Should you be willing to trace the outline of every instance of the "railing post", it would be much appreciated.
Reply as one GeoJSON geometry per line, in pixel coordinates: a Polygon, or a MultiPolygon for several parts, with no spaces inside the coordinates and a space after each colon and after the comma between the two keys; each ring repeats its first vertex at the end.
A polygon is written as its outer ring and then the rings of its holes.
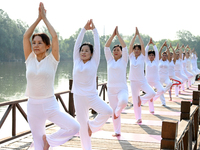
{"type": "Polygon", "coordinates": [[[75,110],[73,97],[73,93],[71,93],[72,88],[73,80],[70,79],[69,82],[69,91],[70,89],[69,98],[69,106],[68,104],[69,108],[69,114],[74,117],[75,117],[75,110]]]}
{"type": "Polygon", "coordinates": [[[12,111],[12,136],[16,136],[16,104],[13,104],[12,111]]]}
{"type": "Polygon", "coordinates": [[[181,109],[180,122],[182,119],[186,120],[190,120],[190,110],[191,102],[189,101],[181,101],[181,109]]]}
{"type": "MultiPolygon", "coordinates": [[[[200,90],[200,84],[198,84],[198,91],[193,91],[193,102],[192,100],[193,105],[198,105],[199,106],[200,90]]],[[[199,113],[199,126],[200,124],[200,111],[199,113]]]]}
{"type": "MultiPolygon", "coordinates": [[[[189,101],[181,101],[181,113],[180,120],[184,119],[185,120],[190,120],[190,112],[191,102],[189,101]]],[[[189,122],[188,130],[186,131],[184,137],[183,136],[184,149],[191,149],[192,143],[192,136],[191,138],[192,132],[191,123],[189,122]]]]}
{"type": "MultiPolygon", "coordinates": [[[[199,103],[200,99],[199,101],[200,97],[200,91],[194,91],[193,92],[193,104],[198,106],[198,110],[197,111],[194,115],[194,121],[193,123],[194,127],[194,131],[192,132],[194,132],[193,136],[194,134],[193,140],[196,141],[195,147],[194,149],[196,150],[197,149],[198,141],[199,124],[200,120],[199,117],[200,117],[199,113],[200,115],[199,105],[200,107],[200,101],[199,103]]],[[[199,90],[200,86],[200,83],[198,86],[198,90],[199,90]]]]}
{"type": "Polygon", "coordinates": [[[172,149],[174,150],[176,147],[176,139],[178,131],[178,121],[167,120],[163,120],[165,121],[162,121],[162,126],[161,139],[162,137],[161,141],[161,145],[160,149],[172,149]]]}

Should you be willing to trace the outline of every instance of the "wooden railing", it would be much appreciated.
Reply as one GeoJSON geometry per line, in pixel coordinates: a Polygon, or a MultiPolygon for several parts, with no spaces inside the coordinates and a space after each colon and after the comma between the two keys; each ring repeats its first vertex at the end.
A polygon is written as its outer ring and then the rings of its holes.
{"type": "MultiPolygon", "coordinates": [[[[18,133],[16,133],[16,127],[17,129],[16,123],[17,117],[16,113],[16,109],[18,109],[20,113],[26,121],[28,124],[27,115],[23,109],[20,104],[28,101],[28,99],[21,99],[19,100],[10,101],[8,102],[4,102],[0,103],[0,107],[6,107],[7,105],[7,108],[3,115],[3,116],[0,121],[0,130],[7,118],[11,111],[12,111],[12,136],[6,137],[2,139],[0,139],[0,144],[4,143],[8,141],[12,140],[30,133],[32,132],[29,130],[18,133]]],[[[71,93],[72,86],[73,80],[69,80],[69,90],[67,91],[56,93],[54,94],[58,102],[59,100],[64,110],[72,116],[75,117],[75,110],[73,98],[73,93],[71,93]],[[68,106],[68,110],[65,103],[62,97],[60,96],[63,94],[69,94],[68,106]]],[[[97,79],[97,87],[101,85],[101,89],[99,95],[100,97],[103,93],[103,100],[105,100],[105,92],[107,89],[106,85],[107,83],[98,84],[98,76],[97,79]]],[[[49,123],[45,125],[47,126],[46,127],[53,125],[53,123],[49,123]]]]}
{"type": "MultiPolygon", "coordinates": [[[[189,101],[182,101],[181,104],[181,109],[180,122],[176,121],[166,120],[162,122],[162,126],[161,139],[162,137],[160,148],[163,149],[182,150],[196,150],[198,145],[199,125],[199,114],[200,110],[199,109],[200,91],[193,91],[193,99],[192,103],[189,101]]],[[[200,86],[198,86],[198,90],[200,90],[200,86]]]]}

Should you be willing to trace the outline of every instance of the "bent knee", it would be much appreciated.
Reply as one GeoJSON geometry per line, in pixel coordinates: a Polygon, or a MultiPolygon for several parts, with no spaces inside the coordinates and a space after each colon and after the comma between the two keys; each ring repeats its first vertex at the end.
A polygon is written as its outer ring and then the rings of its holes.
{"type": "Polygon", "coordinates": [[[104,110],[104,114],[107,115],[112,116],[113,112],[112,108],[109,106],[104,110]]]}

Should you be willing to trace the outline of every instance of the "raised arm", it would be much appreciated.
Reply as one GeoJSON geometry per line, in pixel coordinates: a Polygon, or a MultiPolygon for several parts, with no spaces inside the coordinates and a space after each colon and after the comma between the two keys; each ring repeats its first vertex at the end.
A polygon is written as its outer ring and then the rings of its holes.
{"type": "Polygon", "coordinates": [[[179,58],[182,59],[183,59],[182,52],[183,54],[182,50],[182,47],[184,47],[184,45],[181,45],[183,46],[179,48],[179,58]]]}
{"type": "Polygon", "coordinates": [[[166,46],[167,50],[168,61],[170,61],[170,52],[168,46],[166,46]]]}
{"type": "Polygon", "coordinates": [[[100,57],[100,42],[99,35],[97,29],[96,29],[92,19],[91,18],[90,23],[91,27],[90,25],[91,30],[93,30],[94,36],[94,50],[93,55],[91,59],[92,61],[93,59],[96,63],[96,65],[99,65],[100,57]]]}
{"type": "Polygon", "coordinates": [[[129,46],[129,55],[132,53],[133,49],[133,45],[135,41],[136,37],[136,32],[134,36],[135,37],[133,37],[129,46]]]}
{"type": "Polygon", "coordinates": [[[141,52],[145,57],[145,52],[144,43],[141,37],[137,28],[136,26],[136,33],[138,36],[141,46],[141,52]]]}
{"type": "Polygon", "coordinates": [[[154,45],[151,37],[149,41],[149,42],[145,48],[145,58],[146,62],[148,59],[148,55],[149,45],[153,44],[154,45]]]}
{"type": "Polygon", "coordinates": [[[165,45],[166,47],[166,40],[163,45],[161,47],[159,51],[159,60],[163,57],[161,56],[162,54],[162,50],[165,45]]]}
{"type": "Polygon", "coordinates": [[[43,3],[40,3],[40,7],[39,10],[42,18],[52,37],[52,53],[54,57],[58,62],[60,57],[59,52],[59,46],[58,37],[56,32],[53,27],[50,23],[46,17],[46,11],[44,7],[43,3]]]}
{"type": "Polygon", "coordinates": [[[172,48],[173,54],[173,61],[175,65],[176,62],[176,54],[174,48],[173,49],[171,42],[170,45],[171,50],[172,48]]]}
{"type": "Polygon", "coordinates": [[[32,35],[36,27],[41,20],[42,18],[40,12],[38,16],[38,17],[35,22],[31,25],[25,33],[23,37],[23,46],[25,59],[26,61],[29,55],[32,51],[31,45],[30,38],[32,35]]]}
{"type": "Polygon", "coordinates": [[[116,34],[116,28],[118,27],[116,27],[113,32],[113,33],[106,43],[105,46],[104,50],[106,61],[107,59],[107,62],[112,59],[113,59],[113,56],[110,49],[110,44],[111,46],[112,41],[114,38],[116,34]]]}

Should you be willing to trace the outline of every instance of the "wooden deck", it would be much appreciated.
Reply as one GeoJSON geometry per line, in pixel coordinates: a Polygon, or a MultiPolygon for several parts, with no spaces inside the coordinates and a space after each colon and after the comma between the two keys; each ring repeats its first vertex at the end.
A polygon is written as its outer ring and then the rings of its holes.
{"type": "MultiPolygon", "coordinates": [[[[168,93],[165,94],[166,100],[166,106],[161,106],[160,100],[155,101],[155,113],[153,114],[149,113],[149,108],[147,103],[142,108],[142,116],[143,124],[135,124],[135,117],[133,112],[132,99],[133,98],[129,97],[129,102],[126,108],[121,115],[122,122],[121,127],[122,136],[121,139],[114,138],[112,137],[113,129],[113,125],[111,121],[109,121],[103,126],[102,130],[97,132],[92,135],[92,148],[96,150],[151,150],[155,150],[160,149],[160,139],[162,124],[162,120],[173,120],[180,121],[180,113],[179,115],[180,110],[181,100],[192,100],[192,94],[193,90],[197,90],[198,88],[197,86],[200,82],[198,81],[189,89],[187,89],[178,96],[180,97],[175,97],[173,90],[172,94],[173,100],[169,102],[169,97],[168,93]]],[[[14,141],[0,145],[0,150],[27,150],[29,146],[30,146],[32,142],[32,138],[31,134],[28,135],[14,141]]],[[[73,137],[72,139],[59,147],[52,149],[57,150],[76,150],[81,149],[80,137],[73,137]]],[[[54,125],[46,129],[47,134],[54,132],[60,128],[54,125]]],[[[90,117],[91,119],[95,116],[91,115],[90,117]]]]}

